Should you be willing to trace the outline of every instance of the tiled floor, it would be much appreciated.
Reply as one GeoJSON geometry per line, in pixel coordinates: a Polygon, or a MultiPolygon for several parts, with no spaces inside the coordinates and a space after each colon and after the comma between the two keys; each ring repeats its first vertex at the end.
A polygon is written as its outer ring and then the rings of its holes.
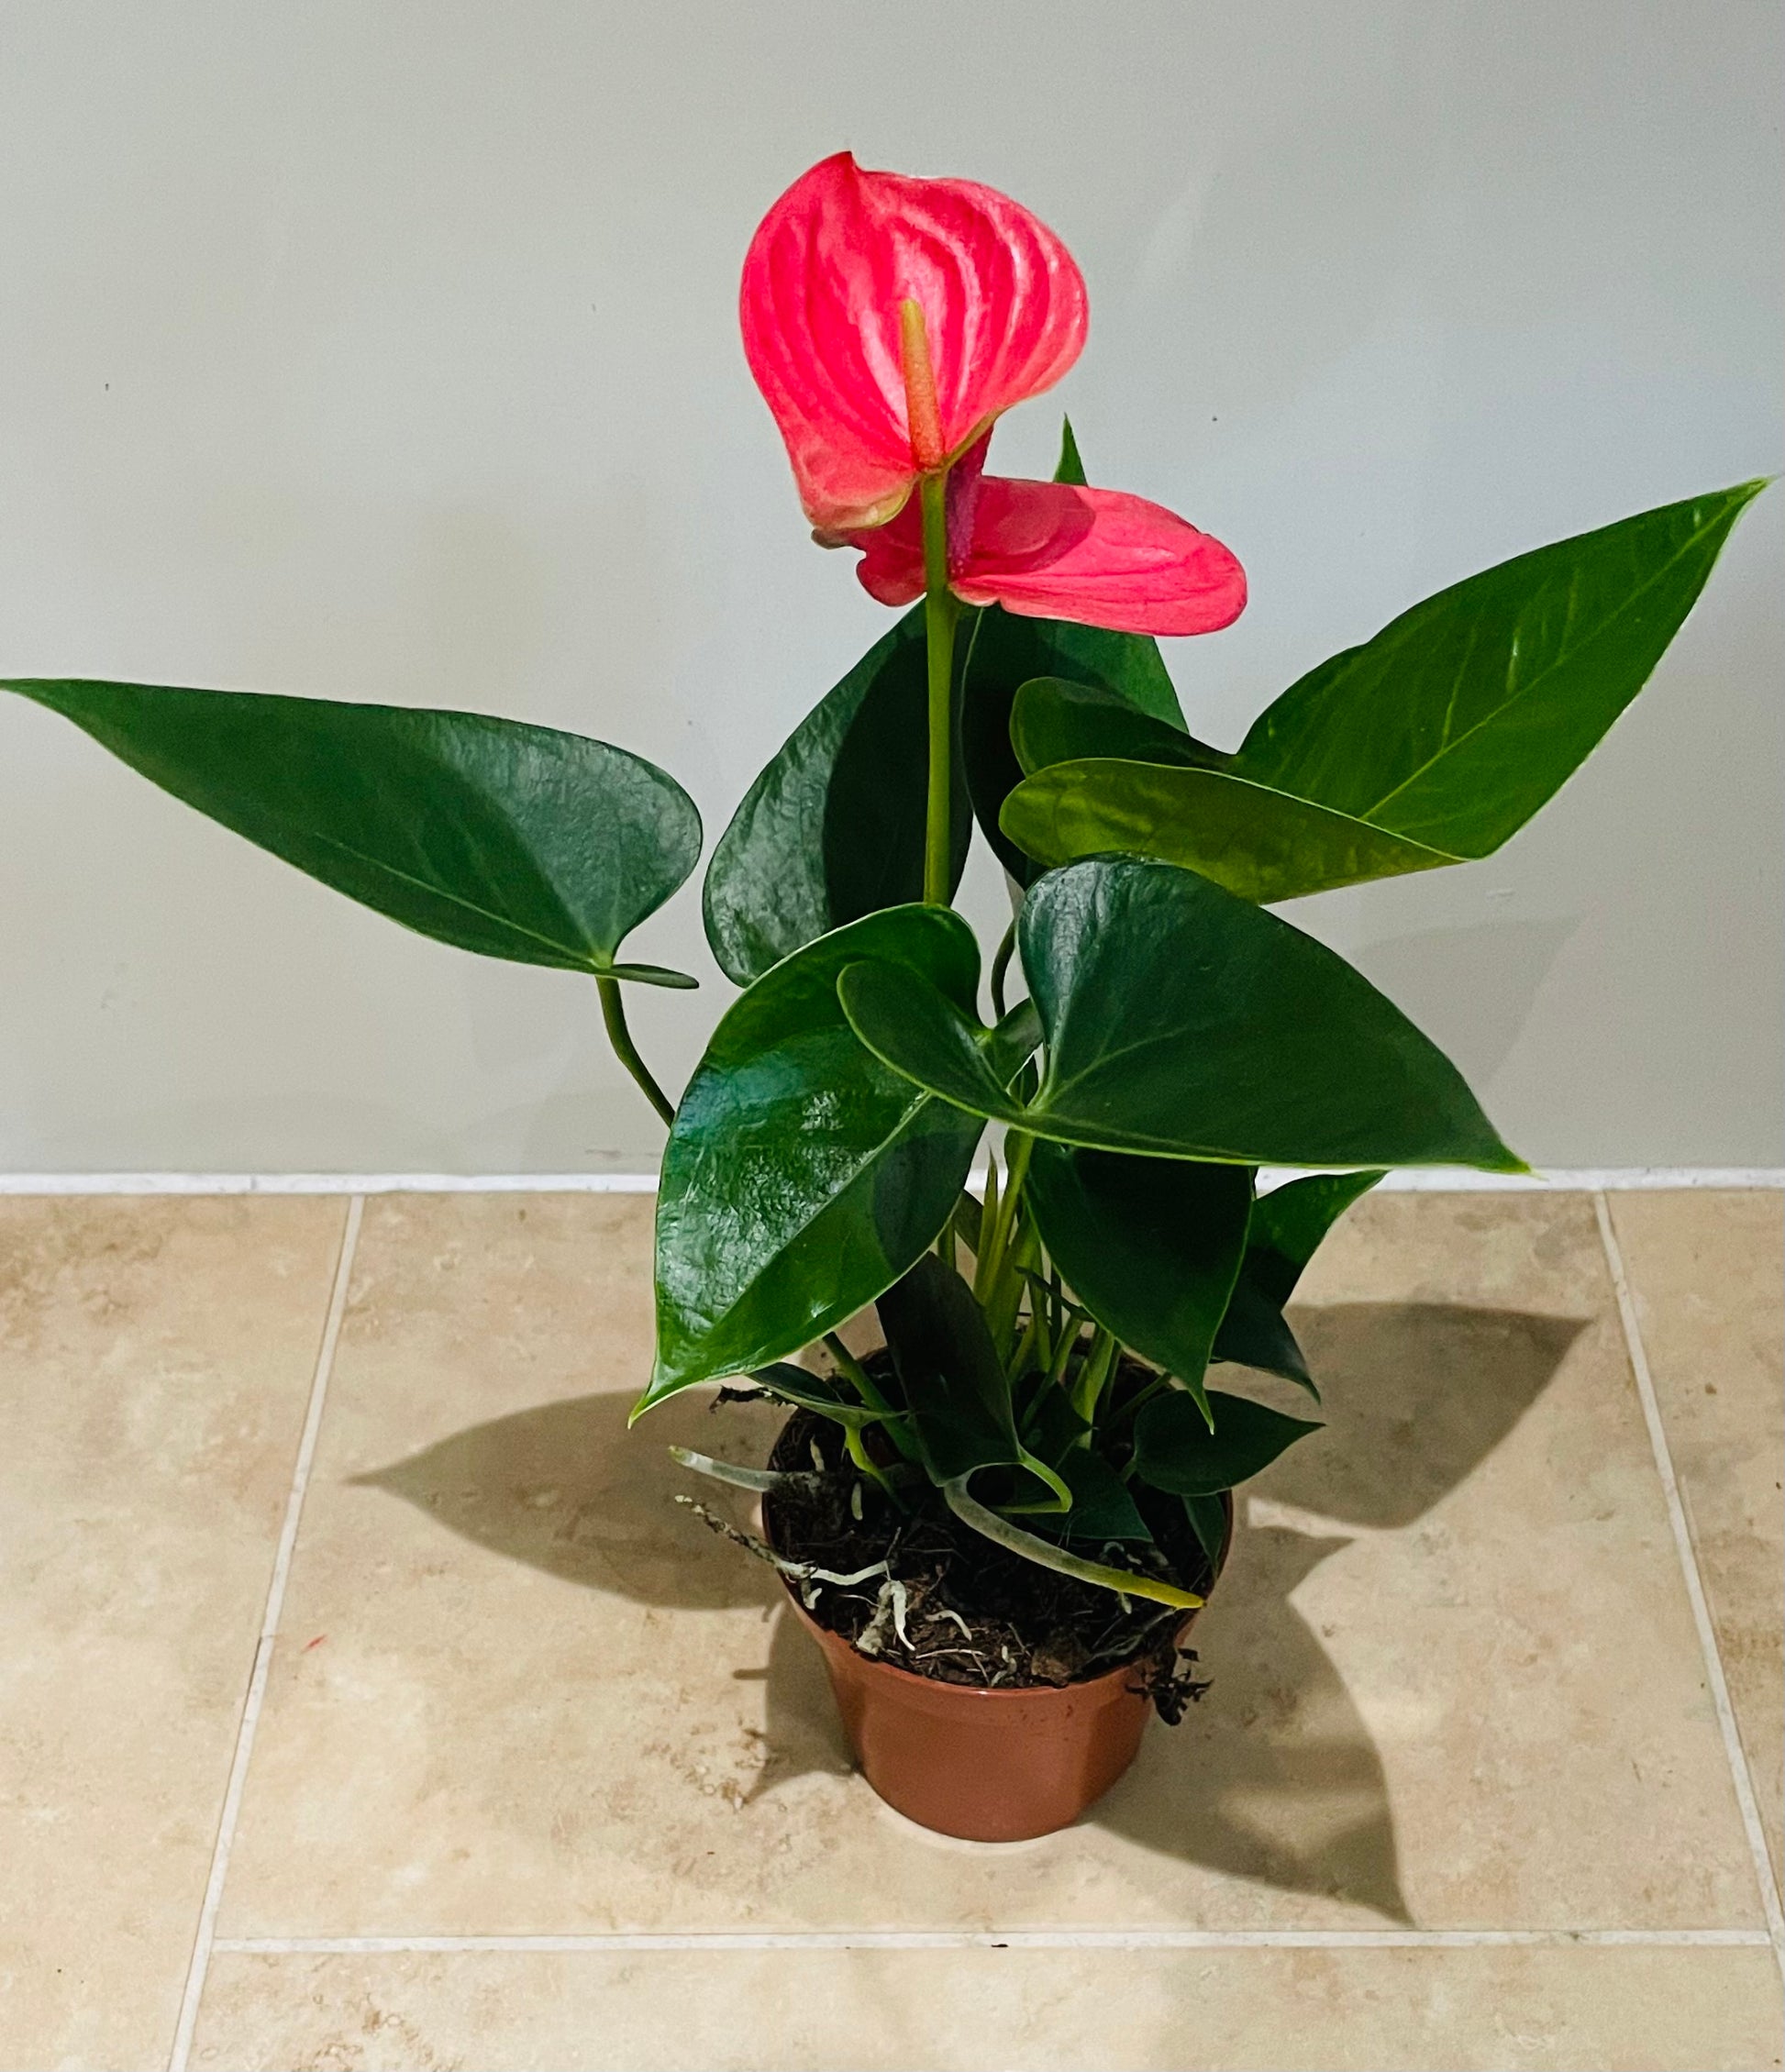
{"type": "Polygon", "coordinates": [[[624,1415],[648,1361],[649,1201],[619,1195],[139,1200],[0,1201],[0,2063],[10,2067],[1763,2067],[1780,2064],[1780,1198],[1774,1193],[1380,1195],[1353,1212],[1306,1283],[1301,1324],[1325,1379],[1331,1428],[1263,1479],[1197,1642],[1214,1689],[1181,1729],[1153,1728],[1136,1771],[1072,1832],[999,1850],[939,1841],[899,1821],[849,1771],[815,1656],[751,1565],[676,1508],[665,1441],[759,1453],[761,1420],[683,1399],[627,1435],[624,1415]]]}

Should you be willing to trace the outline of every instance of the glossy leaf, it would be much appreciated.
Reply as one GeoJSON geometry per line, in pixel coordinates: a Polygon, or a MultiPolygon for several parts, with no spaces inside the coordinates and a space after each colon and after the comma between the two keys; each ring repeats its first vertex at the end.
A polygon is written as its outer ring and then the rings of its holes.
{"type": "Polygon", "coordinates": [[[1258,1473],[1296,1440],[1322,1427],[1317,1424],[1291,1417],[1249,1399],[1211,1391],[1209,1400],[1214,1421],[1212,1432],[1188,1394],[1172,1390],[1153,1398],[1139,1410],[1135,1425],[1136,1471],[1153,1487],[1182,1496],[1217,1495],[1258,1473]]]}
{"type": "Polygon", "coordinates": [[[1318,804],[1222,770],[1101,759],[1058,762],[1026,778],[1004,801],[1000,820],[1004,833],[1037,862],[1049,867],[1107,851],[1148,856],[1196,870],[1246,900],[1268,904],[1377,879],[1451,865],[1460,859],[1318,804]]]}
{"type": "Polygon", "coordinates": [[[1233,773],[1316,802],[1458,857],[1483,857],[1498,848],[1560,787],[1641,688],[1698,596],[1735,518],[1764,484],[1755,482],[1659,508],[1525,554],[1445,590],[1402,615],[1369,642],[1329,659],[1289,689],[1255,722],[1233,764],[1233,773]]]}
{"type": "Polygon", "coordinates": [[[619,942],[679,888],[698,859],[702,826],[693,803],[670,776],[638,757],[584,737],[477,714],[261,694],[82,680],[17,680],[0,685],[64,715],[128,765],[198,811],[338,891],[422,934],[482,956],[683,988],[695,981],[655,966],[615,963],[619,942]]]}
{"type": "Polygon", "coordinates": [[[839,1000],[851,1026],[874,1053],[904,1075],[964,1109],[994,1119],[1019,1122],[1026,1111],[1010,1092],[988,1054],[991,1034],[975,1017],[934,987],[883,963],[864,960],[846,968],[838,981],[839,1000]]]}
{"type": "Polygon", "coordinates": [[[1303,1271],[1331,1226],[1352,1203],[1386,1176],[1380,1170],[1313,1175],[1281,1185],[1258,1199],[1253,1209],[1246,1251],[1229,1304],[1216,1335],[1213,1358],[1272,1372],[1303,1386],[1318,1402],[1319,1393],[1283,1311],[1303,1271]]]}
{"type": "Polygon", "coordinates": [[[929,1251],[878,1299],[877,1309],[925,1463],[938,1484],[986,1466],[1014,1466],[1025,1457],[1015,1429],[1009,1383],[993,1345],[983,1313],[961,1276],[929,1251]]]}
{"type": "Polygon", "coordinates": [[[1383,1169],[1311,1175],[1281,1185],[1258,1198],[1251,1217],[1244,1270],[1250,1279],[1279,1304],[1289,1302],[1301,1276],[1334,1224],[1347,1210],[1387,1176],[1383,1169]]]}
{"type": "Polygon", "coordinates": [[[1051,872],[1028,893],[1018,925],[1031,995],[1048,1036],[1047,1070],[1034,1102],[1023,1107],[995,1084],[978,1026],[965,1008],[917,977],[901,988],[847,972],[840,992],[851,1025],[878,1057],[951,1102],[1053,1141],[1161,1157],[1258,1165],[1463,1164],[1512,1172],[1526,1169],[1500,1140],[1455,1069],[1386,998],[1335,954],[1286,923],[1186,870],[1136,859],[1102,857],[1051,872]]]}
{"type": "Polygon", "coordinates": [[[1229,759],[1192,739],[1185,731],[1143,712],[1116,692],[1055,677],[1040,677],[1020,684],[1014,702],[1010,729],[1012,744],[1023,770],[1031,773],[1053,764],[1094,758],[1110,758],[1182,768],[1218,768],[1229,759]]]}
{"type": "MultiPolygon", "coordinates": [[[[926,653],[922,607],[904,615],[804,720],[755,781],[714,849],[704,890],[706,936],[722,969],[738,984],[748,983],[801,946],[869,914],[922,897],[927,781],[926,653]]],[[[964,773],[956,768],[951,886],[958,884],[970,840],[971,822],[964,773]]],[[[965,659],[958,646],[957,683],[965,659]]]]}
{"type": "Polygon", "coordinates": [[[1201,1163],[1081,1149],[1040,1140],[1034,1146],[1026,1193],[1047,1251],[1081,1303],[1126,1347],[1175,1376],[1201,1401],[1204,1373],[1218,1325],[1228,1306],[1247,1239],[1253,1175],[1245,1166],[1201,1163]]]}
{"type": "Polygon", "coordinates": [[[879,1295],[911,1266],[948,1222],[968,1172],[981,1125],[927,1096],[866,1051],[846,1025],[836,991],[838,970],[870,957],[958,1000],[972,1000],[978,981],[978,952],[967,924],[947,908],[911,905],[868,917],[804,947],[756,982],[723,1017],[684,1094],[665,1147],[657,1218],[658,1359],[647,1403],[698,1380],[753,1370],[794,1352],[879,1295]]]}

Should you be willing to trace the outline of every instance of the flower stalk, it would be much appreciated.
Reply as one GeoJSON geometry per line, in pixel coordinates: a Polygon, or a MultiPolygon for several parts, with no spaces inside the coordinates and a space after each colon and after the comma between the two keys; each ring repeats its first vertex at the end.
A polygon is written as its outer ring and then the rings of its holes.
{"type": "Polygon", "coordinates": [[[926,475],[918,485],[922,506],[926,582],[925,604],[927,654],[928,781],[926,804],[924,897],[926,903],[948,905],[950,893],[952,773],[951,770],[953,645],[959,608],[948,584],[947,474],[926,475]]]}

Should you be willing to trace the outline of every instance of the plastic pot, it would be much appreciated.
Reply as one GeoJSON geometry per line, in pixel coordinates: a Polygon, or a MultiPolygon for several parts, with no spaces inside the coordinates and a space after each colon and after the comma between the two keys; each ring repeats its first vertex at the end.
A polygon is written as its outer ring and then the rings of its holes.
{"type": "MultiPolygon", "coordinates": [[[[876,1793],[912,1821],[941,1834],[974,1841],[1003,1842],[1034,1838],[1070,1825],[1124,1775],[1137,1753],[1151,1703],[1133,1662],[1068,1685],[985,1690],[936,1680],[861,1655],[848,1640],[814,1621],[789,1590],[793,1613],[820,1645],[841,1717],[859,1766],[876,1793]]],[[[1226,1528],[1215,1573],[1224,1568],[1234,1531],[1231,1499],[1225,1499],[1226,1528]]],[[[1177,1632],[1181,1642],[1196,1616],[1192,1611],[1177,1632]]]]}

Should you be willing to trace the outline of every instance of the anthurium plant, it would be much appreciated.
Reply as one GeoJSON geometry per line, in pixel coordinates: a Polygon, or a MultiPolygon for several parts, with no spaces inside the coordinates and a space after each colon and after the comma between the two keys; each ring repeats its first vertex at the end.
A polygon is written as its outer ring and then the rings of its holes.
{"type": "Polygon", "coordinates": [[[624,956],[626,936],[689,879],[703,848],[698,811],[672,777],[620,747],[481,714],[73,679],[10,681],[196,809],[398,923],[465,950],[592,977],[615,1050],[667,1126],[656,1227],[657,1354],[638,1410],[715,1381],[792,1406],[833,1437],[812,1465],[748,1470],[688,1453],[688,1466],[755,1488],[840,1478],[854,1518],[939,1519],[966,1541],[1108,1592],[1181,1612],[1200,1598],[1157,1523],[1175,1515],[1214,1557],[1227,1493],[1315,1427],[1212,1373],[1272,1373],[1317,1396],[1284,1307],[1328,1225],[1391,1166],[1523,1170],[1450,1061],[1360,974],[1271,908],[1303,895],[1488,856],[1558,790],[1641,688],[1691,606],[1757,482],[1691,497],[1528,553],[1440,592],[1284,689],[1230,752],[1192,734],[1155,637],[1217,633],[1247,602],[1241,564],[1221,542],[1152,502],[1089,483],[1069,426],[1051,482],[987,472],[995,420],[1060,380],[1086,341],[1087,290],[1065,245],[1025,208],[979,183],[862,171],[846,153],[812,168],[768,212],[743,267],[742,338],[817,541],[849,550],[865,590],[902,615],[820,700],[751,785],[714,848],[704,882],[704,929],[720,969],[737,988],[679,1102],[659,1086],[627,1031],[627,989],[696,981],[624,956]],[[1015,918],[989,958],[951,901],[976,837],[1009,874],[1015,918]],[[857,1357],[841,1327],[876,1304],[885,1348],[857,1357]],[[1260,1192],[1261,1167],[1308,1174],[1260,1192]]]}

